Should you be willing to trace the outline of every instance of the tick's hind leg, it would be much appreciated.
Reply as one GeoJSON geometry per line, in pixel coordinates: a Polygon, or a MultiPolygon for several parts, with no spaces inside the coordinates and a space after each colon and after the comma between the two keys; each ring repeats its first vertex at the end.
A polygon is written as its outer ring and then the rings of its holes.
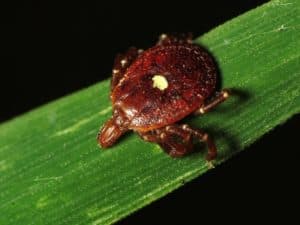
{"type": "Polygon", "coordinates": [[[190,127],[189,125],[185,124],[183,125],[181,125],[181,129],[188,132],[194,137],[198,139],[199,141],[204,142],[207,144],[208,149],[208,153],[206,159],[209,161],[214,160],[217,156],[217,149],[213,140],[207,133],[198,128],[196,129],[190,127]]]}
{"type": "Polygon", "coordinates": [[[200,114],[204,114],[214,108],[218,105],[226,100],[227,100],[230,95],[230,91],[227,89],[225,89],[220,92],[211,100],[202,106],[196,111],[195,112],[196,115],[200,114]]]}
{"type": "Polygon", "coordinates": [[[170,156],[175,157],[181,157],[193,151],[194,145],[194,140],[195,138],[201,141],[206,143],[208,147],[208,151],[207,160],[212,160],[216,158],[217,154],[217,150],[213,141],[209,136],[209,135],[199,129],[193,129],[187,125],[178,125],[174,124],[169,126],[144,133],[139,133],[142,138],[147,141],[152,142],[158,143],[170,156]]]}
{"type": "Polygon", "coordinates": [[[143,133],[140,132],[139,135],[146,141],[157,143],[161,146],[163,150],[171,156],[174,157],[181,157],[185,155],[193,150],[193,146],[191,141],[191,136],[189,132],[184,132],[186,131],[180,132],[175,124],[174,126],[169,126],[164,128],[158,129],[151,131],[143,133]]]}
{"type": "Polygon", "coordinates": [[[126,71],[126,70],[138,56],[142,50],[138,50],[138,49],[134,47],[130,47],[127,52],[123,54],[117,54],[117,56],[115,57],[113,69],[112,73],[113,73],[111,84],[111,90],[113,90],[116,85],[117,85],[124,75],[126,71]]]}

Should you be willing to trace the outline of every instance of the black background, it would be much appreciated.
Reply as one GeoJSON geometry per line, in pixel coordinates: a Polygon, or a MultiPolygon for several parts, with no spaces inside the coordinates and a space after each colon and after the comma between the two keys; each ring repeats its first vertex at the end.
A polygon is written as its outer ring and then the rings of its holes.
{"type": "MultiPolygon", "coordinates": [[[[26,1],[15,5],[1,6],[1,15],[0,86],[0,98],[1,102],[0,121],[4,121],[38,106],[109,77],[114,55],[125,50],[132,45],[144,48],[151,46],[156,40],[158,35],[163,32],[175,31],[180,32],[192,31],[196,37],[208,31],[214,27],[267,1],[249,0],[232,2],[211,0],[194,5],[196,1],[167,2],[143,1],[136,3],[125,1],[86,1],[69,3],[64,5],[60,2],[26,1]]],[[[236,222],[241,223],[250,222],[257,223],[281,220],[285,222],[296,218],[292,205],[298,201],[297,184],[299,168],[297,154],[299,150],[296,136],[299,131],[300,117],[296,116],[264,137],[245,151],[223,165],[188,184],[178,190],[121,221],[120,224],[199,224],[204,222],[236,222]]]]}

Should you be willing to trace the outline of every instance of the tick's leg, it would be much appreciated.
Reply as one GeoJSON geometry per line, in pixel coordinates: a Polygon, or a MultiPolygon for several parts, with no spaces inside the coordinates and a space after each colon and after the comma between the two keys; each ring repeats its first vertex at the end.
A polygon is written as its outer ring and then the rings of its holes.
{"type": "Polygon", "coordinates": [[[197,138],[199,141],[204,142],[207,144],[208,150],[207,160],[210,161],[216,158],[217,154],[217,150],[213,140],[212,139],[209,135],[200,129],[194,129],[189,126],[190,125],[185,124],[181,125],[174,125],[168,126],[166,127],[166,131],[169,133],[177,134],[178,136],[182,136],[182,134],[188,134],[189,136],[189,138],[183,141],[192,144],[193,142],[193,138],[197,138]]]}
{"type": "Polygon", "coordinates": [[[196,111],[195,112],[196,115],[203,114],[204,114],[226,100],[229,96],[229,90],[225,89],[224,90],[218,93],[211,101],[206,104],[205,104],[202,106],[196,111]]]}
{"type": "Polygon", "coordinates": [[[194,129],[187,125],[178,125],[174,124],[169,126],[152,131],[144,133],[140,133],[140,136],[146,141],[158,143],[170,156],[175,157],[181,157],[193,151],[193,141],[195,137],[202,142],[206,143],[208,147],[208,151],[207,160],[209,161],[215,159],[217,155],[217,150],[215,145],[213,141],[208,134],[199,129],[194,129]]]}
{"type": "Polygon", "coordinates": [[[111,84],[111,90],[115,89],[114,88],[119,82],[124,75],[126,71],[126,70],[138,56],[142,51],[143,50],[138,50],[138,49],[134,47],[130,47],[127,52],[123,54],[117,54],[117,56],[115,57],[113,69],[112,74],[113,74],[111,84]]]}
{"type": "Polygon", "coordinates": [[[187,131],[191,133],[191,135],[197,138],[202,142],[205,142],[207,145],[208,149],[208,153],[206,158],[209,162],[217,157],[217,149],[213,140],[207,133],[198,128],[197,129],[191,128],[189,125],[185,124],[180,127],[185,131],[187,131]]]}
{"type": "Polygon", "coordinates": [[[159,144],[166,153],[173,157],[181,157],[185,155],[193,150],[193,145],[191,139],[191,135],[187,131],[179,132],[173,130],[177,129],[174,124],[174,128],[173,126],[169,126],[168,128],[164,128],[158,129],[148,132],[143,133],[139,132],[139,136],[146,141],[153,142],[159,144]]]}
{"type": "Polygon", "coordinates": [[[187,34],[181,33],[183,34],[161,34],[157,43],[157,45],[162,45],[175,44],[179,44],[192,43],[193,37],[192,33],[185,33],[187,34]]]}

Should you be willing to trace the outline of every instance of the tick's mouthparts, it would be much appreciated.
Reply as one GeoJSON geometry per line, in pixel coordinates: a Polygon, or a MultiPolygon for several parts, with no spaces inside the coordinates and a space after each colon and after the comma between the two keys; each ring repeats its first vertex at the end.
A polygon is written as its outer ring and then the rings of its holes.
{"type": "Polygon", "coordinates": [[[127,130],[128,129],[123,128],[116,124],[114,117],[113,118],[106,122],[100,132],[97,139],[98,139],[98,143],[104,148],[107,148],[113,145],[127,130]]]}

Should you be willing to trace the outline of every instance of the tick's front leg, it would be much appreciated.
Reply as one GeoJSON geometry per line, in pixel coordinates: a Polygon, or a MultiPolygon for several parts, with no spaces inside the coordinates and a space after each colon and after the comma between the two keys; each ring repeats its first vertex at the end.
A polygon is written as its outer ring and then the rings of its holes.
{"type": "Polygon", "coordinates": [[[204,114],[214,108],[218,105],[226,100],[227,100],[230,95],[230,91],[228,89],[224,89],[224,90],[218,93],[217,94],[211,101],[207,103],[202,106],[194,113],[195,115],[204,114]]]}
{"type": "Polygon", "coordinates": [[[117,85],[124,75],[127,69],[133,62],[138,56],[142,51],[143,50],[138,50],[138,49],[134,47],[130,47],[127,52],[123,54],[119,54],[115,57],[114,64],[112,72],[113,76],[112,77],[111,86],[111,90],[113,90],[116,85],[117,85]]]}

